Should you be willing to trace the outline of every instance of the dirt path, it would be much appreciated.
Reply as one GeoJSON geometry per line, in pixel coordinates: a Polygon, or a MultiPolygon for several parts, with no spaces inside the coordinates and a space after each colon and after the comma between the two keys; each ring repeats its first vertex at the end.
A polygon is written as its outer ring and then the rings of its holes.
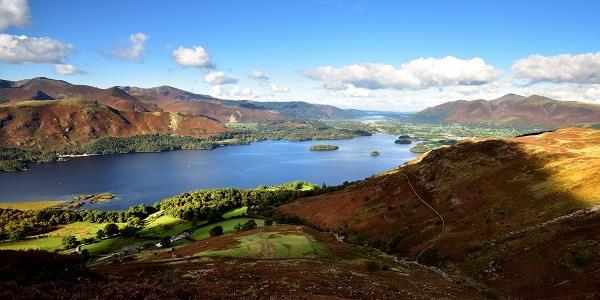
{"type": "Polygon", "coordinates": [[[434,237],[430,246],[420,251],[420,252],[417,256],[416,261],[418,261],[423,253],[433,247],[439,238],[443,233],[445,229],[445,221],[442,215],[430,205],[422,199],[418,193],[416,191],[410,181],[409,177],[405,174],[408,183],[410,187],[413,192],[417,197],[419,201],[423,203],[425,205],[439,217],[442,223],[442,227],[441,232],[434,237]]]}

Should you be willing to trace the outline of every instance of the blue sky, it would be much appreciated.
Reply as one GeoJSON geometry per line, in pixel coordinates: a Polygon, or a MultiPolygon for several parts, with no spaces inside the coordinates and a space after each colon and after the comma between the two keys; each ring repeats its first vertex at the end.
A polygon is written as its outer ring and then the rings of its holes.
{"type": "Polygon", "coordinates": [[[154,1],[0,0],[0,78],[12,80],[43,76],[103,87],[130,85],[145,87],[169,85],[199,93],[234,99],[275,100],[300,100],[350,107],[404,111],[415,110],[450,100],[498,97],[509,92],[544,95],[560,99],[600,102],[600,2],[596,1],[446,1],[348,1],[341,0],[289,1],[154,1]],[[173,54],[178,48],[197,52],[189,52],[178,61],[173,54]],[[248,76],[254,70],[262,72],[268,79],[253,79],[248,76]],[[138,43],[129,40],[133,34],[138,34],[138,43]],[[52,45],[46,50],[41,50],[47,43],[52,45]]]}

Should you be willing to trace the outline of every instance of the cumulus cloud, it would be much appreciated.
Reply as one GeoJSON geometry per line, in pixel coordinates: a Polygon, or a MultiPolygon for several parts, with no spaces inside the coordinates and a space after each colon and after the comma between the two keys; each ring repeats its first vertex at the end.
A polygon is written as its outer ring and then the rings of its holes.
{"type": "Polygon", "coordinates": [[[188,48],[180,47],[173,51],[172,55],[175,61],[180,65],[186,67],[194,67],[204,69],[211,69],[215,67],[211,60],[209,55],[203,47],[199,46],[195,46],[192,48],[188,48]]]}
{"type": "Polygon", "coordinates": [[[491,65],[486,64],[484,60],[478,57],[466,60],[448,56],[440,59],[434,58],[419,58],[396,67],[392,65],[380,63],[366,63],[356,64],[335,68],[331,66],[323,66],[313,70],[301,71],[301,74],[308,78],[323,82],[325,88],[339,89],[347,84],[352,84],[355,88],[373,89],[394,89],[398,90],[411,89],[425,89],[438,86],[471,85],[481,85],[497,79],[501,72],[491,65]]]}
{"type": "Polygon", "coordinates": [[[10,26],[23,26],[27,24],[29,20],[30,16],[30,11],[29,6],[27,0],[0,0],[0,30],[3,30],[10,26]]]}
{"type": "Polygon", "coordinates": [[[223,92],[223,89],[221,85],[216,85],[212,86],[210,91],[209,94],[211,96],[217,98],[221,96],[223,92]]]}
{"type": "Polygon", "coordinates": [[[123,48],[115,50],[111,54],[112,57],[124,59],[129,59],[135,61],[141,60],[142,56],[145,51],[145,42],[151,37],[143,33],[139,32],[131,35],[128,37],[129,43],[128,47],[123,48]]]}
{"type": "Polygon", "coordinates": [[[582,83],[580,84],[600,83],[600,52],[588,53],[576,55],[566,54],[552,56],[532,55],[526,58],[517,60],[512,67],[514,75],[530,84],[542,82],[565,83],[582,83]]]}
{"type": "Polygon", "coordinates": [[[226,96],[237,98],[246,98],[252,95],[252,89],[249,87],[243,87],[236,85],[235,85],[230,89],[227,91],[224,89],[222,85],[213,85],[210,90],[209,95],[216,98],[226,96]]]}
{"type": "Polygon", "coordinates": [[[241,87],[237,85],[236,85],[232,87],[228,93],[229,96],[234,97],[247,97],[251,95],[252,95],[252,89],[249,87],[241,87]]]}
{"type": "Polygon", "coordinates": [[[53,66],[53,70],[56,74],[63,75],[83,74],[85,73],[73,65],[69,64],[57,64],[53,66]]]}
{"type": "Polygon", "coordinates": [[[284,93],[288,93],[290,91],[289,87],[281,85],[273,84],[271,85],[271,89],[273,92],[284,93]]]}
{"type": "Polygon", "coordinates": [[[10,64],[35,63],[60,63],[65,56],[74,50],[73,45],[46,37],[30,37],[23,35],[15,36],[17,35],[0,34],[0,60],[10,64]]]}
{"type": "Polygon", "coordinates": [[[255,69],[249,73],[248,77],[259,81],[268,81],[269,79],[269,77],[264,74],[261,70],[255,69]]]}
{"type": "Polygon", "coordinates": [[[214,71],[216,72],[211,72],[207,73],[204,77],[204,80],[208,83],[212,85],[219,85],[237,83],[238,81],[237,79],[229,76],[224,73],[225,72],[219,71],[214,71]]]}

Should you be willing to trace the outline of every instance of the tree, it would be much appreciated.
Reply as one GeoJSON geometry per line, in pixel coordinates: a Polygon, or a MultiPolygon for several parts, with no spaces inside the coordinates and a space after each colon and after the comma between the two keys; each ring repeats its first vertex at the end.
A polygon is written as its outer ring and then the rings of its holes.
{"type": "Polygon", "coordinates": [[[100,229],[96,232],[96,236],[99,240],[100,239],[104,238],[105,234],[104,230],[100,229]]]}
{"type": "Polygon", "coordinates": [[[119,233],[119,229],[118,225],[117,225],[113,223],[109,223],[104,227],[104,231],[106,235],[107,236],[111,236],[115,235],[119,233]]]}
{"type": "Polygon", "coordinates": [[[10,233],[10,239],[13,240],[20,240],[24,239],[25,235],[23,231],[19,230],[15,231],[10,233]]]}
{"type": "Polygon", "coordinates": [[[223,234],[223,227],[219,225],[220,226],[215,226],[211,228],[209,232],[210,236],[219,236],[223,234]]]}
{"type": "Polygon", "coordinates": [[[141,218],[137,217],[138,216],[134,216],[129,218],[128,217],[127,224],[138,228],[143,227],[144,223],[141,218]]]}
{"type": "Polygon", "coordinates": [[[63,237],[62,242],[63,246],[68,249],[71,248],[76,247],[79,243],[76,237],[72,235],[68,235],[68,236],[63,237]]]}
{"type": "Polygon", "coordinates": [[[171,237],[167,236],[168,237],[165,237],[160,241],[161,247],[166,248],[164,247],[169,247],[171,244],[171,237]]]}
{"type": "Polygon", "coordinates": [[[241,229],[244,230],[249,230],[253,229],[257,227],[257,225],[255,221],[251,219],[243,224],[242,223],[241,229]]]}
{"type": "Polygon", "coordinates": [[[137,231],[138,229],[135,227],[128,225],[127,225],[122,229],[120,231],[124,238],[125,237],[133,237],[137,231]]]}
{"type": "Polygon", "coordinates": [[[235,225],[234,226],[234,230],[237,231],[241,231],[242,229],[242,224],[238,223],[235,225]]]}
{"type": "Polygon", "coordinates": [[[272,226],[273,224],[273,220],[271,219],[267,219],[266,221],[265,219],[264,225],[267,226],[272,226]]]}

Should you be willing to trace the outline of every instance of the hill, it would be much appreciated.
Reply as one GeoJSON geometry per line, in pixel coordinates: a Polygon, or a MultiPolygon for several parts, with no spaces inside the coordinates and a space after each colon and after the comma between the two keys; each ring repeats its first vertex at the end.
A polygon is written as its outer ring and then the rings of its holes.
{"type": "Polygon", "coordinates": [[[277,209],[283,214],[301,218],[306,223],[322,229],[341,232],[349,242],[369,245],[430,265],[439,267],[454,275],[467,276],[469,281],[478,282],[490,288],[498,297],[519,298],[578,298],[593,297],[600,294],[600,260],[598,256],[600,229],[600,134],[599,130],[570,128],[544,134],[508,139],[472,140],[435,150],[400,168],[350,185],[339,191],[295,201],[277,209]]]}
{"type": "Polygon", "coordinates": [[[72,99],[92,100],[122,111],[159,112],[175,112],[188,115],[203,115],[224,122],[248,122],[293,119],[344,119],[362,116],[363,112],[355,110],[345,110],[327,105],[312,104],[300,101],[288,102],[269,102],[224,100],[205,95],[193,93],[168,86],[162,86],[150,88],[123,86],[105,89],[84,85],[76,85],[64,81],[40,77],[26,80],[14,81],[0,80],[0,105],[9,105],[16,102],[35,100],[72,99]]]}
{"type": "Polygon", "coordinates": [[[138,99],[115,87],[103,89],[85,85],[77,85],[62,81],[41,77],[31,79],[18,81],[10,81],[2,80],[2,84],[0,84],[0,98],[6,101],[5,105],[17,102],[34,100],[75,99],[96,101],[103,104],[119,110],[148,112],[149,111],[157,111],[159,110],[155,105],[144,103],[138,99]]]}
{"type": "Polygon", "coordinates": [[[177,113],[161,112],[151,112],[121,111],[93,101],[77,100],[46,100],[44,101],[26,101],[0,107],[0,146],[20,148],[29,150],[36,149],[46,151],[60,149],[70,146],[80,146],[99,138],[106,137],[126,137],[138,135],[159,134],[174,134],[197,137],[220,133],[231,130],[219,122],[204,116],[188,116],[177,113]]]}
{"type": "Polygon", "coordinates": [[[596,124],[600,124],[600,105],[571,101],[560,101],[536,95],[527,97],[513,94],[509,94],[494,100],[476,100],[468,101],[462,100],[447,102],[443,104],[420,111],[412,117],[412,120],[437,123],[456,123],[489,125],[506,127],[523,126],[527,127],[540,126],[552,128],[596,124]]]}
{"type": "Polygon", "coordinates": [[[159,87],[151,88],[121,87],[122,90],[134,96],[144,102],[150,105],[156,105],[159,109],[169,112],[176,112],[193,115],[205,115],[216,119],[223,122],[259,121],[276,120],[284,118],[280,112],[257,107],[245,106],[238,101],[225,101],[208,96],[189,92],[168,86],[161,86],[159,87]]]}
{"type": "Polygon", "coordinates": [[[0,295],[4,298],[76,298],[193,299],[268,299],[272,298],[295,299],[407,299],[456,298],[473,299],[482,297],[478,293],[456,283],[450,282],[431,270],[414,264],[398,264],[388,257],[380,257],[366,253],[359,247],[339,242],[331,235],[318,232],[302,226],[283,225],[251,230],[218,237],[212,237],[176,248],[172,251],[161,249],[141,261],[124,260],[120,262],[91,264],[86,267],[80,257],[73,255],[60,255],[37,251],[20,252],[14,251],[0,251],[1,274],[15,274],[0,279],[0,295]]]}

